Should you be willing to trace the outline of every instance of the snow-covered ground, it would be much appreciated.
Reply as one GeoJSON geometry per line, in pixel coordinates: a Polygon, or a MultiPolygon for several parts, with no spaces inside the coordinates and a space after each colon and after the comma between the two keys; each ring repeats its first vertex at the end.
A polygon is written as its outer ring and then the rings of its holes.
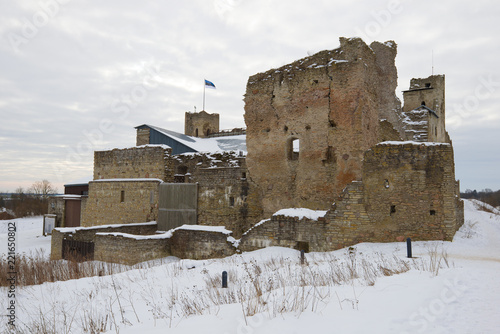
{"type": "MultiPolygon", "coordinates": [[[[452,242],[413,242],[413,259],[406,259],[406,243],[366,243],[329,253],[306,253],[308,265],[301,266],[298,251],[274,247],[221,259],[200,261],[180,260],[146,269],[135,269],[119,274],[17,288],[17,321],[20,326],[54,329],[53,333],[82,333],[98,326],[111,333],[352,333],[500,333],[500,214],[476,210],[474,202],[465,201],[465,223],[452,242]],[[227,289],[220,288],[220,277],[223,270],[228,271],[229,285],[227,289]],[[391,270],[403,273],[391,275],[391,270]]],[[[50,237],[42,237],[41,217],[17,220],[18,252],[28,252],[37,248],[50,249],[50,237]]],[[[0,223],[0,253],[6,253],[6,221],[0,223]]],[[[8,300],[6,287],[0,290],[1,311],[4,315],[8,300]]],[[[6,321],[2,320],[0,332],[4,330],[6,321]]]]}

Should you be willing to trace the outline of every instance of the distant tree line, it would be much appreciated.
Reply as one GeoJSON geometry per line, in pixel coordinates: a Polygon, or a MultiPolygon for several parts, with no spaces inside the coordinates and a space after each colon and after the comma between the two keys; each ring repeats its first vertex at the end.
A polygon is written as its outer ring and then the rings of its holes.
{"type": "Polygon", "coordinates": [[[491,189],[484,189],[478,192],[479,191],[467,189],[466,191],[460,194],[461,198],[468,199],[476,199],[486,203],[493,206],[494,207],[499,207],[500,205],[500,190],[496,191],[492,191],[491,189]]]}
{"type": "Polygon", "coordinates": [[[19,218],[29,216],[33,216],[46,214],[48,211],[48,201],[49,197],[57,193],[57,189],[47,180],[44,180],[36,182],[26,190],[19,186],[14,193],[9,195],[0,195],[0,208],[5,208],[9,210],[9,212],[4,212],[0,217],[0,219],[6,219],[19,218]]]}

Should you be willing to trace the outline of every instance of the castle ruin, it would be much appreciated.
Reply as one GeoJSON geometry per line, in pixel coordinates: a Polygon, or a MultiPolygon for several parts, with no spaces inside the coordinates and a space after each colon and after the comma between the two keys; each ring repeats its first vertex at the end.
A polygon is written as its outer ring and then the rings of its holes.
{"type": "MultiPolygon", "coordinates": [[[[443,75],[411,80],[409,89],[403,92],[403,108],[396,95],[397,71],[395,64],[397,45],[392,41],[367,45],[359,38],[340,38],[340,48],[321,52],[284,66],[251,76],[248,81],[245,96],[246,135],[219,137],[219,114],[186,113],[185,133],[181,134],[146,124],[137,127],[137,148],[95,152],[94,180],[90,184],[82,225],[131,224],[157,220],[157,230],[171,230],[162,239],[155,235],[155,247],[161,248],[156,255],[173,254],[180,257],[207,258],[272,246],[281,246],[312,251],[330,251],[361,242],[395,242],[410,237],[417,240],[450,240],[463,222],[463,204],[459,198],[459,185],[455,178],[453,146],[445,127],[445,79],[443,75]],[[310,212],[305,215],[293,212],[310,212]]],[[[129,237],[133,247],[141,247],[134,238],[124,235],[117,239],[97,232],[86,240],[100,245],[99,258],[107,258],[103,249],[111,249],[114,242],[126,245],[129,237]]],[[[52,258],[61,258],[59,240],[77,238],[75,231],[55,230],[52,258]]],[[[151,254],[149,247],[142,253],[151,254]]]]}

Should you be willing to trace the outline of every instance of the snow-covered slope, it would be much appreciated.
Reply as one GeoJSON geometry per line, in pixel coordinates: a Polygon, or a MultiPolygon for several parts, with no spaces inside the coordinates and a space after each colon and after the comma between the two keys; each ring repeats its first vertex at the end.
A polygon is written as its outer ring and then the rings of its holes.
{"type": "MultiPolygon", "coordinates": [[[[465,201],[465,223],[452,242],[413,242],[413,259],[406,259],[406,243],[366,243],[329,253],[306,253],[307,264],[301,266],[298,251],[282,248],[270,248],[227,258],[201,261],[183,260],[146,269],[136,269],[112,276],[96,277],[22,288],[17,288],[17,319],[21,326],[30,327],[43,324],[59,333],[82,333],[94,326],[104,328],[111,333],[312,333],[500,333],[500,284],[500,215],[477,210],[477,203],[465,201]],[[228,271],[229,285],[227,289],[220,288],[221,272],[228,271]]],[[[17,226],[26,225],[18,230],[19,250],[30,250],[35,242],[47,248],[49,238],[37,237],[41,230],[32,220],[19,220],[17,226]]],[[[0,293],[1,309],[6,310],[7,291],[3,287],[0,293]]],[[[5,223],[0,221],[1,247],[5,248],[5,223]]],[[[0,326],[0,333],[5,328],[4,320],[0,326]]]]}

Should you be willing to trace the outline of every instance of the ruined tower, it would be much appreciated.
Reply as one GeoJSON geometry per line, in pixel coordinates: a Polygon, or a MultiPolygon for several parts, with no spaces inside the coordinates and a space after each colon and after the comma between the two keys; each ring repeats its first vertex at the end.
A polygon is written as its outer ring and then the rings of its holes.
{"type": "Polygon", "coordinates": [[[426,78],[415,78],[411,80],[409,89],[403,92],[404,104],[403,109],[404,123],[406,123],[406,139],[411,140],[425,142],[449,142],[445,127],[445,75],[433,75],[426,78]]]}
{"type": "Polygon", "coordinates": [[[203,110],[198,113],[185,112],[185,135],[204,138],[209,136],[211,134],[219,132],[219,114],[216,113],[210,114],[203,110]]]}
{"type": "Polygon", "coordinates": [[[245,120],[247,127],[247,162],[250,178],[259,189],[262,198],[264,217],[282,208],[293,207],[303,207],[313,209],[329,209],[332,203],[345,186],[354,180],[361,180],[363,153],[379,141],[379,120],[381,115],[399,110],[400,104],[394,93],[397,77],[395,65],[396,46],[394,42],[379,43],[375,42],[368,46],[359,38],[341,38],[339,49],[323,51],[285,66],[252,76],[248,80],[245,98],[245,120]]]}

